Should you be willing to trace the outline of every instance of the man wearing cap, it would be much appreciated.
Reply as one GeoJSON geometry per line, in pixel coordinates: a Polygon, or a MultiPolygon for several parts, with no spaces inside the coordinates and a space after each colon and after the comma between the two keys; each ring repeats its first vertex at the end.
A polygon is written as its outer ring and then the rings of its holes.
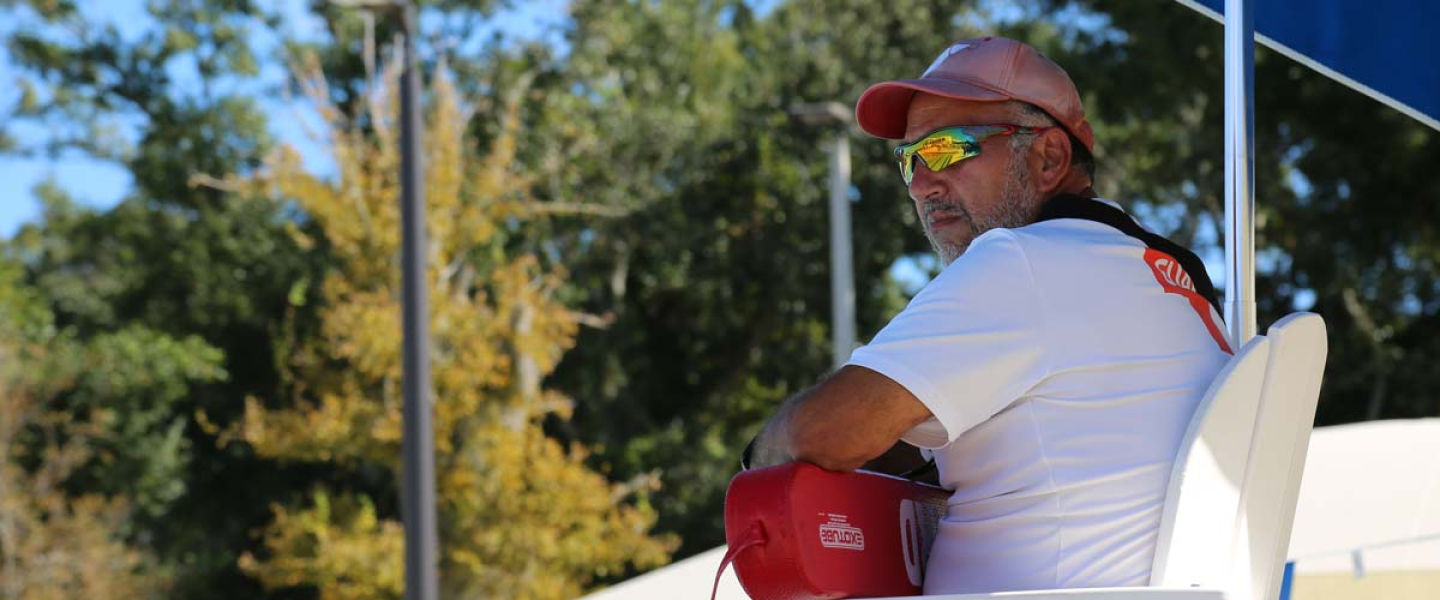
{"type": "Polygon", "coordinates": [[[954,490],[926,569],[925,594],[1147,585],[1171,466],[1193,410],[1231,353],[1208,277],[1193,253],[1142,229],[1113,203],[1094,197],[1093,132],[1073,82],[1062,69],[1031,47],[999,36],[960,41],[944,50],[919,78],[878,83],[862,94],[855,111],[861,128],[877,137],[903,140],[895,155],[927,236],[946,266],[868,345],[855,351],[847,365],[782,405],[747,451],[751,468],[802,460],[833,470],[853,470],[887,451],[898,439],[932,451],[942,486],[954,490]]]}

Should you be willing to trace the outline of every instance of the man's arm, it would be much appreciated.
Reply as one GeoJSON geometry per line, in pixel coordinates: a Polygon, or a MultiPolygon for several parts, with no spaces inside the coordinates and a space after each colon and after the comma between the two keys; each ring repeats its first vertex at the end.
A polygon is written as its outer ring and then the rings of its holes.
{"type": "Polygon", "coordinates": [[[931,417],[931,412],[907,389],[882,374],[859,366],[847,365],[815,386],[786,401],[764,427],[754,442],[750,467],[760,468],[802,459],[832,471],[852,471],[886,452],[908,430],[931,417]]]}

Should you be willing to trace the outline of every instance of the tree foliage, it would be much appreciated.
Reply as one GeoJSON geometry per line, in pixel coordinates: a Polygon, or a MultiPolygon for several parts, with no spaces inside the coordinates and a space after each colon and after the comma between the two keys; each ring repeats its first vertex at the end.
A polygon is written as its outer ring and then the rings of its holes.
{"type": "MultiPolygon", "coordinates": [[[[122,373],[111,371],[103,356],[114,339],[85,345],[69,330],[58,329],[51,314],[35,290],[21,286],[21,265],[8,256],[0,258],[0,595],[18,600],[73,598],[157,598],[166,590],[166,579],[153,555],[126,543],[127,523],[134,504],[118,494],[93,491],[71,492],[97,473],[123,473],[130,482],[169,484],[168,473],[125,473],[125,467],[134,465],[134,456],[117,456],[126,441],[157,441],[124,407],[87,406],[82,410],[61,410],[54,400],[122,373]]],[[[130,497],[149,498],[144,490],[130,497]]]]}
{"type": "Polygon", "coordinates": [[[20,231],[13,243],[25,270],[22,283],[34,288],[53,313],[56,325],[82,340],[112,340],[104,350],[128,370],[98,369],[78,391],[52,400],[49,408],[71,412],[74,404],[127,407],[122,419],[131,434],[119,455],[132,458],[124,469],[94,472],[73,484],[73,493],[124,491],[136,513],[125,521],[128,541],[152,551],[176,576],[170,597],[255,597],[260,587],[237,570],[236,559],[252,542],[251,530],[269,520],[268,504],[305,489],[317,474],[260,462],[242,448],[219,448],[194,418],[201,413],[226,422],[242,413],[246,396],[270,397],[279,392],[272,334],[292,311],[287,300],[296,282],[309,277],[324,257],[296,248],[286,230],[284,209],[265,199],[230,198],[224,191],[189,183],[196,173],[245,173],[258,166],[271,141],[251,83],[260,58],[249,44],[248,32],[271,21],[250,2],[167,1],[148,3],[144,14],[128,16],[147,25],[129,36],[69,2],[24,2],[3,10],[16,25],[5,40],[24,99],[0,128],[29,131],[13,150],[32,155],[87,155],[119,164],[132,176],[133,186],[115,207],[99,213],[60,199],[57,185],[40,190],[46,205],[43,221],[20,231]],[[203,364],[215,373],[177,389],[174,378],[203,364]],[[137,347],[154,353],[131,354],[137,347]]]}
{"type": "MultiPolygon", "coordinates": [[[[654,510],[621,501],[630,492],[587,468],[583,446],[565,446],[543,434],[541,419],[568,417],[571,401],[541,384],[574,340],[577,318],[556,296],[564,273],[507,250],[506,238],[522,235],[528,219],[557,208],[531,197],[529,178],[515,170],[518,94],[512,94],[501,112],[501,135],[477,154],[464,132],[470,115],[443,69],[434,79],[426,136],[425,190],[429,229],[427,282],[432,292],[434,419],[444,588],[449,596],[472,597],[563,598],[575,596],[594,576],[663,563],[669,543],[649,536],[654,510]]],[[[394,516],[402,411],[399,306],[399,153],[395,138],[397,73],[390,69],[381,80],[364,130],[319,92],[309,95],[330,121],[338,178],[327,182],[304,170],[294,152],[282,151],[248,185],[283,202],[294,202],[315,224],[314,234],[298,234],[302,245],[324,244],[336,265],[319,284],[318,330],[311,337],[294,332],[288,365],[293,401],[289,406],[268,407],[253,399],[232,434],[253,446],[261,456],[287,461],[323,462],[377,483],[336,489],[318,488],[304,506],[275,506],[275,521],[265,529],[265,556],[245,555],[241,566],[270,587],[305,584],[317,587],[325,598],[400,597],[401,529],[394,516]]],[[[324,89],[324,78],[310,70],[301,84],[312,90],[324,89]]]]}

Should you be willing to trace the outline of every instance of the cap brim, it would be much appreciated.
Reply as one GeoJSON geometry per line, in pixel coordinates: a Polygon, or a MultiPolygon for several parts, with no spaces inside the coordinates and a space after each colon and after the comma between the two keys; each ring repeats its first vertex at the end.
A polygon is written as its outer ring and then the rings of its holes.
{"type": "Polygon", "coordinates": [[[974,85],[956,81],[928,78],[922,78],[884,82],[873,85],[862,94],[856,104],[856,119],[861,128],[868,133],[878,137],[892,139],[903,139],[905,135],[908,107],[917,92],[921,92],[953,99],[989,102],[1008,100],[1012,97],[974,85]]]}

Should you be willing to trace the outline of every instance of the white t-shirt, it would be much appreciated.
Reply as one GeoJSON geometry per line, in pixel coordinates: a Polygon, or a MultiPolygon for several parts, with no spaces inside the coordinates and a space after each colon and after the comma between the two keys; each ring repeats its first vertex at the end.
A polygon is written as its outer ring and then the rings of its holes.
{"type": "Polygon", "coordinates": [[[1230,355],[1218,314],[1193,293],[1182,293],[1189,281],[1170,258],[1105,224],[1062,218],[1015,229],[994,229],[976,238],[966,253],[937,276],[868,345],[855,351],[849,362],[882,373],[910,390],[935,415],[902,438],[934,452],[942,485],[954,491],[929,560],[924,587],[925,594],[973,593],[1012,590],[1147,585],[1171,466],[1194,408],[1230,355]]]}

